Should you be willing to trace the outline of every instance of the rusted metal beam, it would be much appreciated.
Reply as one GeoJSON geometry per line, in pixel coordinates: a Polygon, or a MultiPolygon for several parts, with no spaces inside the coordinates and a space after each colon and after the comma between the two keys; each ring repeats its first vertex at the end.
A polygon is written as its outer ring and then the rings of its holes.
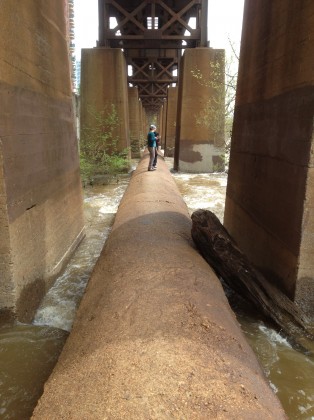
{"type": "Polygon", "coordinates": [[[139,91],[139,96],[145,106],[152,108],[157,103],[159,107],[167,96],[167,86],[178,83],[178,77],[173,75],[173,71],[179,69],[183,48],[194,48],[198,46],[207,46],[207,8],[208,0],[148,0],[144,1],[134,0],[99,0],[99,41],[97,45],[114,48],[123,48],[128,66],[132,66],[133,70],[132,76],[128,76],[128,83],[138,87],[139,91]],[[110,23],[112,19],[116,19],[115,27],[110,23]],[[195,24],[191,23],[190,18],[194,18],[195,24]]]}
{"type": "Polygon", "coordinates": [[[208,17],[207,19],[208,13],[208,0],[202,0],[201,15],[200,17],[199,17],[201,29],[202,27],[200,38],[200,46],[203,47],[207,47],[209,46],[208,35],[207,25],[208,17]]]}
{"type": "Polygon", "coordinates": [[[105,38],[104,18],[104,1],[102,0],[98,0],[98,17],[99,21],[98,28],[98,46],[102,46],[105,38]]]}
{"type": "Polygon", "coordinates": [[[191,0],[184,5],[181,9],[175,11],[162,0],[156,0],[152,2],[143,2],[139,5],[131,12],[127,11],[124,4],[120,4],[114,0],[106,0],[108,13],[117,19],[117,26],[110,29],[108,24],[109,30],[105,32],[104,36],[109,40],[118,38],[129,40],[133,40],[138,38],[151,39],[162,38],[169,39],[169,36],[179,36],[179,38],[186,37],[185,32],[189,32],[189,37],[196,39],[200,28],[192,28],[189,23],[190,17],[195,17],[197,22],[199,21],[198,17],[201,4],[200,0],[191,0]],[[159,7],[159,16],[156,10],[157,4],[159,7]]]}
{"type": "Polygon", "coordinates": [[[106,39],[111,40],[116,40],[121,41],[119,40],[130,41],[139,40],[143,39],[148,40],[152,39],[153,40],[157,39],[160,40],[171,40],[169,41],[178,40],[192,40],[199,39],[200,31],[199,29],[191,29],[190,35],[170,34],[164,34],[162,31],[156,30],[153,37],[150,30],[146,30],[141,34],[130,35],[126,34],[126,35],[120,34],[122,35],[117,36],[115,30],[110,30],[104,31],[106,39]]]}

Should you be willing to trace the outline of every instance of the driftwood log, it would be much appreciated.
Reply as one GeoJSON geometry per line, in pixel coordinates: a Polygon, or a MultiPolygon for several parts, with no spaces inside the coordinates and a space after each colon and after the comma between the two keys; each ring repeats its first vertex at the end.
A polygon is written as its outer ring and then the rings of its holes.
{"type": "Polygon", "coordinates": [[[304,347],[299,341],[300,337],[305,337],[312,341],[313,337],[307,327],[308,321],[305,315],[287,296],[271,283],[251,264],[246,256],[241,251],[214,213],[207,210],[197,210],[192,215],[192,237],[197,247],[204,258],[215,271],[231,289],[249,301],[267,317],[271,319],[292,343],[304,347]]]}

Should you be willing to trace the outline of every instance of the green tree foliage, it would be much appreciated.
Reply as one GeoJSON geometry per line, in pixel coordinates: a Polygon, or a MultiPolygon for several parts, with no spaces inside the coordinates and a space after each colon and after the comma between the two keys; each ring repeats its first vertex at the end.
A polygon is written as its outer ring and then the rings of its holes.
{"type": "Polygon", "coordinates": [[[227,150],[230,151],[230,146],[235,105],[237,82],[238,75],[239,55],[236,48],[235,44],[229,39],[229,43],[231,50],[230,54],[227,57],[225,69],[225,93],[226,97],[225,110],[225,123],[227,142],[227,150]]]}
{"type": "Polygon", "coordinates": [[[214,63],[214,62],[209,63],[211,70],[211,80],[207,80],[202,74],[199,69],[196,68],[191,71],[192,75],[198,80],[198,83],[213,89],[214,93],[208,100],[205,107],[203,109],[196,117],[196,123],[202,125],[209,126],[213,132],[220,132],[221,128],[221,121],[224,121],[225,145],[226,156],[228,160],[230,150],[235,101],[237,81],[239,57],[234,43],[229,40],[231,51],[226,57],[225,64],[224,66],[218,62],[214,63]]]}
{"type": "Polygon", "coordinates": [[[225,109],[225,91],[223,87],[224,85],[224,66],[221,62],[209,62],[211,76],[208,80],[196,66],[191,72],[193,77],[197,79],[198,83],[205,87],[210,88],[211,93],[203,109],[195,116],[196,124],[210,129],[214,136],[219,134],[224,131],[225,109]]]}
{"type": "Polygon", "coordinates": [[[100,112],[91,107],[88,110],[91,117],[90,122],[90,126],[82,128],[82,132],[80,150],[80,160],[81,174],[84,182],[90,182],[95,175],[104,174],[116,174],[128,171],[130,164],[128,157],[128,147],[121,151],[117,147],[119,139],[115,134],[119,123],[119,118],[115,106],[112,104],[100,112]]]}

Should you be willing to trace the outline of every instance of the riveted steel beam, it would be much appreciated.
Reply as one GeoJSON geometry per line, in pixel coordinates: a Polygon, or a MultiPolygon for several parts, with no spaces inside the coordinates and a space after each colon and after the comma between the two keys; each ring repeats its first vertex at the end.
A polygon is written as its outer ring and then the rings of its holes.
{"type": "Polygon", "coordinates": [[[139,88],[139,96],[145,106],[153,107],[153,103],[166,99],[168,86],[177,83],[178,79],[177,75],[183,50],[187,48],[193,48],[207,45],[207,6],[208,0],[149,0],[145,1],[135,0],[99,0],[99,46],[123,49],[128,64],[132,70],[132,74],[128,76],[128,83],[139,88]]]}

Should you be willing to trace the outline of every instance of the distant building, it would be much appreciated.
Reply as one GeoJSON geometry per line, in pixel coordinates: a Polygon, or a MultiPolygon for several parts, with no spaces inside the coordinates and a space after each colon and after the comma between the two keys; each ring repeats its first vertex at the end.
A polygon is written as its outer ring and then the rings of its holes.
{"type": "Polygon", "coordinates": [[[81,61],[77,60],[76,63],[76,91],[79,91],[80,87],[81,71],[81,61]]]}
{"type": "Polygon", "coordinates": [[[77,91],[76,72],[76,68],[75,45],[75,34],[74,11],[74,0],[65,0],[65,16],[67,36],[69,55],[70,66],[71,72],[71,79],[72,91],[75,92],[77,91]]]}

